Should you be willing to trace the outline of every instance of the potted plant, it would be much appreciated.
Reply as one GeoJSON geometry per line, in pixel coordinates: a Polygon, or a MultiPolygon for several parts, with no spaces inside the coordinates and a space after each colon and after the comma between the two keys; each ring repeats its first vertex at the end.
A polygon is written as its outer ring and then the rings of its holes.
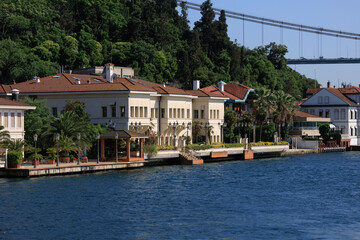
{"type": "MultiPolygon", "coordinates": [[[[43,158],[42,154],[37,153],[36,156],[37,165],[41,163],[39,162],[44,159],[43,158]]],[[[32,161],[33,166],[35,163],[35,154],[33,154],[29,156],[28,159],[30,161],[32,161]]]]}
{"type": "Polygon", "coordinates": [[[88,157],[84,157],[81,159],[81,163],[88,163],[88,157]]]}
{"type": "Polygon", "coordinates": [[[55,164],[56,159],[55,161],[56,157],[57,159],[56,150],[52,148],[51,149],[50,147],[47,151],[48,154],[47,159],[47,163],[50,164],[55,164]]]}
{"type": "Polygon", "coordinates": [[[77,149],[77,147],[73,139],[69,137],[63,136],[65,137],[61,137],[59,141],[59,147],[61,152],[60,159],[61,162],[69,163],[71,160],[70,156],[70,152],[78,150],[77,149]]]}
{"type": "Polygon", "coordinates": [[[17,152],[9,151],[7,155],[8,167],[9,168],[20,168],[21,166],[22,160],[23,162],[23,157],[22,152],[17,152]]]}

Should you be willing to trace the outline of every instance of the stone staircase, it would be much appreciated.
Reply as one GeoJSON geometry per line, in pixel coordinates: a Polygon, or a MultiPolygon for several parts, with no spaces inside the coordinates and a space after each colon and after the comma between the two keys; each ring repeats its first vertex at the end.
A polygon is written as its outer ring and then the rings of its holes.
{"type": "Polygon", "coordinates": [[[196,157],[193,152],[187,151],[181,151],[179,154],[180,160],[182,165],[199,165],[203,164],[203,160],[199,158],[196,157]]]}

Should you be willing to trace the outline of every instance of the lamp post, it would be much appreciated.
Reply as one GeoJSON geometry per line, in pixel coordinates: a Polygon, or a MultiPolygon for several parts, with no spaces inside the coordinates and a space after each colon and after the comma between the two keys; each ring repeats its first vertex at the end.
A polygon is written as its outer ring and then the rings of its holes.
{"type": "Polygon", "coordinates": [[[115,149],[116,159],[116,164],[118,161],[118,133],[116,133],[115,137],[116,145],[115,149]]]}
{"type": "Polygon", "coordinates": [[[178,122],[174,123],[176,122],[173,123],[174,136],[173,143],[175,147],[176,145],[176,128],[178,124],[178,122]]]}
{"type": "Polygon", "coordinates": [[[226,122],[224,122],[221,127],[221,134],[222,142],[225,143],[224,138],[224,128],[228,127],[227,126],[226,122]]]}
{"type": "Polygon", "coordinates": [[[97,139],[97,144],[98,142],[97,146],[98,144],[97,149],[97,163],[99,163],[99,160],[100,156],[99,158],[100,150],[99,152],[100,146],[100,135],[98,132],[97,139]]]}
{"type": "Polygon", "coordinates": [[[188,123],[186,129],[187,127],[187,136],[186,140],[185,145],[186,143],[187,142],[189,137],[188,134],[189,131],[191,127],[191,122],[188,123]]]}
{"type": "Polygon", "coordinates": [[[58,132],[56,135],[57,152],[57,157],[56,166],[59,166],[59,145],[60,135],[58,132]]]}
{"type": "Polygon", "coordinates": [[[78,156],[77,165],[80,165],[80,147],[81,133],[77,133],[78,145],[78,156]]]}
{"type": "Polygon", "coordinates": [[[38,167],[37,166],[37,153],[36,146],[38,138],[38,136],[36,133],[33,137],[35,145],[35,152],[34,156],[35,154],[34,163],[34,168],[38,167]]]}
{"type": "Polygon", "coordinates": [[[211,144],[211,142],[209,138],[208,130],[210,126],[210,123],[208,122],[206,122],[204,126],[205,128],[205,132],[206,144],[211,144]]]}

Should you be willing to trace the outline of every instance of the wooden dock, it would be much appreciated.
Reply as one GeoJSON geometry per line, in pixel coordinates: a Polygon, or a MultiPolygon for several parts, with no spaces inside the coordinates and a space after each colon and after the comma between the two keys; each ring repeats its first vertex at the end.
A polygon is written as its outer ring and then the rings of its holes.
{"type": "Polygon", "coordinates": [[[89,163],[81,163],[79,166],[75,163],[70,163],[62,164],[58,167],[53,164],[41,164],[36,168],[32,165],[25,165],[20,168],[7,168],[9,169],[1,168],[0,171],[0,177],[23,177],[27,178],[31,177],[50,176],[57,175],[78,174],[94,172],[125,169],[134,168],[144,167],[144,161],[139,161],[137,162],[121,162],[117,163],[113,162],[99,163],[99,164],[91,162],[89,163]]]}

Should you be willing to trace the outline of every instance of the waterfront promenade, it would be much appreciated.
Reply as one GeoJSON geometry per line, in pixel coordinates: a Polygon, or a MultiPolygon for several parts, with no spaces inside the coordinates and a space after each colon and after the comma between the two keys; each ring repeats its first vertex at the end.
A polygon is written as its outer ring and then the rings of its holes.
{"type": "MultiPolygon", "coordinates": [[[[137,168],[149,166],[166,165],[177,165],[181,164],[179,157],[180,152],[175,150],[169,151],[159,151],[157,155],[153,157],[145,156],[145,160],[128,162],[103,162],[97,163],[95,159],[90,160],[88,163],[80,163],[79,165],[76,163],[59,163],[59,167],[54,164],[39,164],[35,169],[33,165],[28,164],[24,164],[19,168],[0,168],[0,177],[26,177],[24,178],[57,175],[63,175],[89,173],[104,171],[137,168]]],[[[195,156],[203,159],[205,163],[210,162],[216,162],[238,160],[243,160],[244,147],[238,148],[223,148],[194,151],[195,156]],[[220,152],[224,152],[225,150],[228,155],[225,157],[212,158],[213,153],[220,152]]],[[[279,145],[277,146],[271,146],[253,147],[254,154],[255,158],[277,157],[281,156],[298,155],[316,153],[316,150],[306,149],[289,149],[289,145],[279,145]]]]}

